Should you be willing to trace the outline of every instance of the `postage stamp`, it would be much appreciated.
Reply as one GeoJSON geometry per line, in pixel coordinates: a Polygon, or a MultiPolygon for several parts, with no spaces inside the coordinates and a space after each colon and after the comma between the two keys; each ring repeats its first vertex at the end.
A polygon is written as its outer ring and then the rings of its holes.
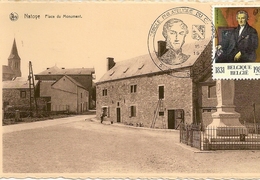
{"type": "Polygon", "coordinates": [[[212,11],[213,16],[213,20],[216,30],[216,32],[213,44],[213,79],[260,79],[260,48],[259,44],[260,32],[260,24],[259,20],[260,14],[260,5],[257,6],[213,6],[212,11]]]}

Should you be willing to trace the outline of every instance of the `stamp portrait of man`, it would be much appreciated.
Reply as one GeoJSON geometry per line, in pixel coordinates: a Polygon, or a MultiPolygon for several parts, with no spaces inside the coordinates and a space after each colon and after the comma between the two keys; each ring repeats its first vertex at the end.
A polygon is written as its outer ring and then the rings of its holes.
{"type": "Polygon", "coordinates": [[[176,18],[172,18],[165,23],[163,27],[163,31],[162,33],[165,39],[166,43],[166,48],[167,50],[160,58],[161,61],[169,65],[173,65],[180,64],[186,61],[190,56],[183,53],[182,52],[182,47],[185,42],[185,38],[186,36],[189,32],[188,30],[188,26],[181,20],[176,18]]]}
{"type": "Polygon", "coordinates": [[[258,35],[256,29],[249,25],[247,21],[248,21],[249,17],[247,12],[243,10],[241,10],[236,13],[236,19],[238,23],[238,26],[232,30],[230,32],[227,37],[223,39],[216,48],[217,52],[216,64],[217,63],[225,63],[246,62],[255,62],[257,58],[256,53],[256,51],[258,47],[258,35]]]}

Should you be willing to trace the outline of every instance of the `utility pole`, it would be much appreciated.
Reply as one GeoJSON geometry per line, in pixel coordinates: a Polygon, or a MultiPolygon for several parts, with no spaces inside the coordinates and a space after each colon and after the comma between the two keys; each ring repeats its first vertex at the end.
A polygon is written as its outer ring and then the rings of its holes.
{"type": "Polygon", "coordinates": [[[33,73],[32,64],[30,60],[29,63],[29,74],[28,78],[29,82],[30,98],[30,117],[34,116],[33,115],[32,111],[33,113],[32,97],[34,100],[35,106],[35,110],[37,116],[38,114],[38,109],[36,96],[35,93],[36,95],[35,90],[36,92],[35,88],[34,77],[33,73]],[[32,92],[33,90],[33,94],[32,92]]]}

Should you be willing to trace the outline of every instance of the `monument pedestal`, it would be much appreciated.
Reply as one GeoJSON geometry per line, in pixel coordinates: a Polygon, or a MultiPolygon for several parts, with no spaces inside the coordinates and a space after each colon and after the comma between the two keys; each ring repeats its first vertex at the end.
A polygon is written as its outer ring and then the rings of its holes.
{"type": "Polygon", "coordinates": [[[217,106],[217,112],[213,113],[212,116],[213,120],[212,123],[207,126],[206,130],[206,134],[212,137],[223,136],[240,136],[240,134],[246,134],[247,136],[247,130],[245,126],[241,124],[239,120],[240,116],[240,114],[236,112],[235,113],[234,98],[234,94],[235,88],[234,81],[232,80],[217,80],[216,88],[218,105],[217,106]]]}

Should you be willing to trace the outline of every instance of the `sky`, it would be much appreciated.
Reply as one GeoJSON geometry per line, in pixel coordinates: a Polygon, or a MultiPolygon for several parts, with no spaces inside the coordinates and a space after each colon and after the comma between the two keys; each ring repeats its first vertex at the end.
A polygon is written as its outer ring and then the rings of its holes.
{"type": "MultiPolygon", "coordinates": [[[[96,76],[96,81],[98,81],[106,71],[107,65],[107,57],[114,57],[116,62],[148,54],[148,47],[147,43],[149,30],[156,19],[164,12],[174,7],[189,6],[201,11],[209,17],[211,17],[211,6],[207,4],[161,3],[160,4],[148,2],[144,3],[125,3],[119,2],[115,3],[100,3],[86,2],[82,3],[78,2],[70,3],[20,3],[1,3],[0,10],[0,25],[2,33],[0,33],[0,50],[1,48],[0,58],[3,66],[7,64],[14,38],[16,39],[18,51],[21,58],[21,68],[23,77],[27,77],[29,69],[29,61],[32,62],[34,74],[40,73],[49,67],[55,66],[69,68],[95,68],[96,76]],[[19,16],[18,21],[12,21],[8,18],[11,12],[16,12],[19,16]],[[82,18],[57,18],[57,15],[81,15],[82,18]],[[40,19],[25,18],[25,14],[32,15],[40,15],[40,19]],[[56,18],[46,18],[46,15],[52,15],[56,18]]],[[[189,18],[185,21],[193,22],[189,18]]]]}

